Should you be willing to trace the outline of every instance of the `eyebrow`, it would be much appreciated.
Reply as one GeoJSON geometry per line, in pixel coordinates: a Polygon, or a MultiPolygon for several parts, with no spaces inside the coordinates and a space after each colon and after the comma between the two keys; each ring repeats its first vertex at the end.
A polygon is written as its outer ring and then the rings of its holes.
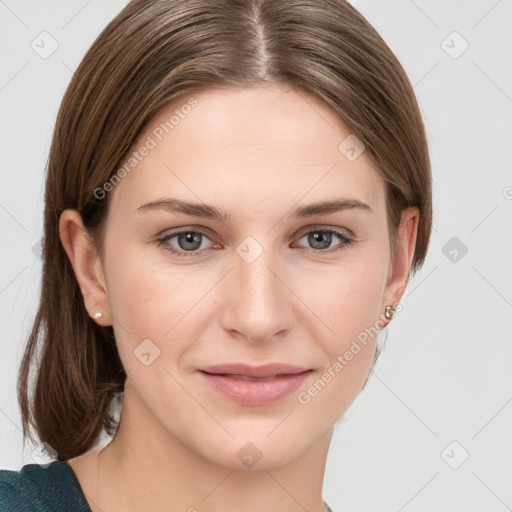
{"type": "MultiPolygon", "coordinates": [[[[205,204],[193,203],[174,198],[166,198],[150,202],[138,207],[135,211],[161,210],[162,209],[174,213],[180,213],[192,216],[210,219],[214,219],[224,222],[231,222],[232,216],[222,210],[210,205],[205,204]]],[[[357,209],[371,212],[373,211],[369,205],[357,199],[351,198],[342,198],[328,201],[324,201],[298,207],[291,211],[288,216],[302,218],[318,215],[325,215],[342,211],[357,209]]]]}

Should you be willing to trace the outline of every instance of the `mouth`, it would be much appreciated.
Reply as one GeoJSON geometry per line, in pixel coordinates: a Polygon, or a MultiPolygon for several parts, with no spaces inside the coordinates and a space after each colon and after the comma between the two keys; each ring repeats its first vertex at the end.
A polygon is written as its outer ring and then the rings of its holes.
{"type": "Polygon", "coordinates": [[[231,364],[218,365],[202,368],[199,370],[213,375],[236,376],[260,379],[272,378],[287,375],[295,375],[309,370],[307,367],[303,367],[282,363],[271,363],[260,366],[253,366],[248,364],[238,363],[229,363],[231,364]]]}
{"type": "MultiPolygon", "coordinates": [[[[244,375],[232,374],[213,374],[209,373],[209,375],[214,375],[233,378],[234,379],[244,380],[257,381],[266,381],[275,380],[276,378],[286,376],[290,374],[279,374],[269,377],[252,377],[244,375]]],[[[207,373],[209,372],[204,372],[207,373]]]]}
{"type": "Polygon", "coordinates": [[[199,369],[199,372],[211,387],[222,395],[242,405],[257,406],[267,405],[282,400],[296,390],[313,371],[312,369],[290,365],[272,364],[257,367],[240,364],[230,364],[199,369]]]}

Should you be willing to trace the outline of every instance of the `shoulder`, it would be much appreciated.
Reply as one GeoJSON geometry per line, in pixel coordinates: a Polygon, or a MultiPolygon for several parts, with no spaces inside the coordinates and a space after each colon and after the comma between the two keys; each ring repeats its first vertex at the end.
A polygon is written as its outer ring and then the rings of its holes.
{"type": "Polygon", "coordinates": [[[80,494],[76,492],[77,488],[73,478],[73,474],[66,461],[55,461],[47,465],[32,464],[24,465],[19,471],[7,470],[0,470],[0,511],[5,512],[55,512],[67,510],[73,510],[83,512],[89,512],[89,508],[84,508],[84,504],[80,498],[80,494]]]}
{"type": "Polygon", "coordinates": [[[38,466],[34,464],[22,466],[20,471],[8,470],[0,470],[0,510],[3,512],[16,511],[25,512],[37,510],[36,505],[30,498],[37,485],[37,478],[33,478],[39,473],[31,466],[38,466]]]}
{"type": "Polygon", "coordinates": [[[29,504],[27,504],[21,495],[19,486],[20,472],[8,470],[0,470],[0,510],[4,512],[11,512],[18,511],[23,512],[36,510],[29,504]]]}

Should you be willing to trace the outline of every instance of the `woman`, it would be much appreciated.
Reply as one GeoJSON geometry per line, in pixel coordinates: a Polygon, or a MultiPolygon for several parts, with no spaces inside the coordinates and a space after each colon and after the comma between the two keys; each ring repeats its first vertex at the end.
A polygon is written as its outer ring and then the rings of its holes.
{"type": "Polygon", "coordinates": [[[133,511],[144,510],[305,510],[316,512],[330,509],[322,499],[322,482],[333,427],[364,387],[379,353],[377,334],[392,320],[411,274],[422,267],[431,233],[431,174],[425,131],[413,90],[402,67],[380,36],[351,5],[341,0],[275,1],[133,0],[101,33],[76,71],[61,104],[51,148],[46,182],[43,285],[40,306],[20,369],[18,393],[25,435],[33,439],[31,427],[55,463],[0,472],[0,504],[3,510],[19,510],[32,504],[38,510],[133,511]],[[31,363],[39,366],[32,401],[28,393],[31,363]],[[103,430],[114,437],[105,447],[96,446],[103,430]],[[117,397],[123,398],[120,419],[114,418],[117,397]],[[41,360],[33,363],[40,339],[41,360]]]}

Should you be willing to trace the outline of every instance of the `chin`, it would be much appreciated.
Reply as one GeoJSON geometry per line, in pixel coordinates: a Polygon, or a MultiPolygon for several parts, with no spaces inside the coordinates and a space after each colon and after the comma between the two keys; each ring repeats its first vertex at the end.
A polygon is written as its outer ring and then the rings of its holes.
{"type": "Polygon", "coordinates": [[[284,431],[280,437],[274,432],[268,436],[268,431],[251,433],[247,432],[245,436],[236,436],[232,439],[227,440],[223,443],[216,440],[211,440],[208,446],[199,447],[201,456],[213,464],[234,470],[244,470],[248,471],[269,470],[285,466],[293,461],[303,454],[314,444],[314,440],[309,441],[302,436],[296,437],[284,431]]]}

